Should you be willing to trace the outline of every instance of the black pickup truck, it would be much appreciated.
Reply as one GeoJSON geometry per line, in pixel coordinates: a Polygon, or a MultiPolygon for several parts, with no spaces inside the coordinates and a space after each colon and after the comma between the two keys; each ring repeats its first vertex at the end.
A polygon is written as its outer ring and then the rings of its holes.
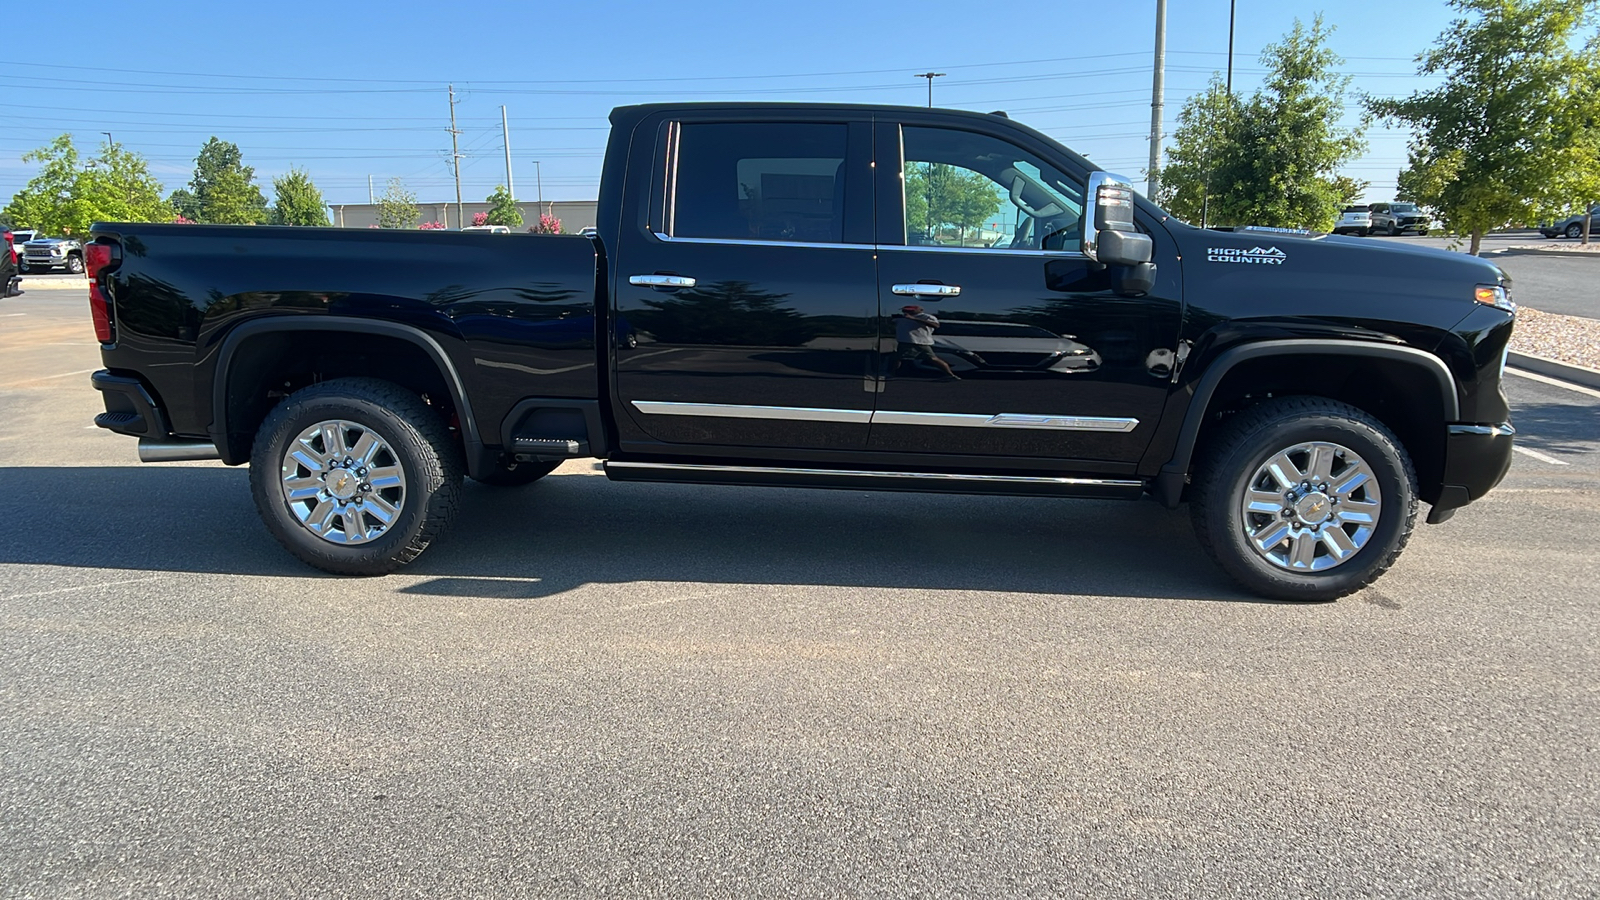
{"type": "Polygon", "coordinates": [[[298,558],[333,573],[383,574],[413,559],[442,534],[459,501],[462,476],[505,487],[533,482],[570,457],[599,457],[612,480],[1135,499],[1190,505],[1201,544],[1242,584],[1271,598],[1335,598],[1370,583],[1397,559],[1425,502],[1433,524],[1488,492],[1508,470],[1513,432],[1500,380],[1515,316],[1506,276],[1493,264],[1467,256],[1331,236],[1200,230],[1175,220],[1093,163],[1003,115],[874,105],[642,105],[615,110],[601,184],[597,236],[544,236],[336,229],[99,224],[89,249],[91,304],[105,367],[92,377],[107,406],[96,424],[138,438],[142,460],[213,459],[250,466],[253,496],[270,531],[298,558]]]}

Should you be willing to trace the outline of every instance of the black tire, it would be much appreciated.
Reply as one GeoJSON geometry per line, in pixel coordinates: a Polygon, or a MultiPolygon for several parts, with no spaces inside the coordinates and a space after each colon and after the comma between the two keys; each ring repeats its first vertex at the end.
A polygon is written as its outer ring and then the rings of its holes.
{"type": "Polygon", "coordinates": [[[1565,236],[1572,239],[1579,239],[1582,235],[1582,226],[1577,223],[1571,223],[1565,230],[1565,236]]]}
{"type": "Polygon", "coordinates": [[[1319,397],[1290,397],[1268,401],[1231,417],[1205,444],[1195,467],[1190,512],[1199,542],[1228,575],[1253,592],[1269,598],[1295,602],[1329,601],[1360,590],[1381,576],[1400,555],[1414,527],[1418,510],[1417,479],[1411,460],[1394,434],[1378,420],[1353,406],[1319,397]],[[1311,441],[1336,443],[1356,453],[1371,468],[1382,502],[1376,522],[1364,544],[1345,561],[1320,572],[1293,572],[1270,561],[1249,542],[1241,501],[1260,467],[1285,448],[1311,441]]]}
{"type": "Polygon", "coordinates": [[[415,559],[443,533],[456,512],[464,467],[460,451],[440,416],[416,395],[393,383],[371,378],[345,378],[324,382],[293,393],[270,412],[256,434],[249,467],[253,498],[267,528],[289,552],[312,567],[340,575],[379,575],[388,573],[415,559]],[[404,476],[405,492],[397,514],[381,534],[365,543],[343,545],[321,538],[296,519],[280,487],[285,457],[291,443],[307,428],[327,420],[345,420],[373,432],[385,443],[404,476]]]}
{"type": "Polygon", "coordinates": [[[561,465],[561,461],[527,462],[519,462],[509,455],[503,455],[493,470],[474,477],[474,480],[486,485],[498,487],[514,487],[527,485],[549,474],[561,465]]]}
{"type": "Polygon", "coordinates": [[[85,267],[82,257],[73,255],[75,256],[69,256],[66,265],[67,270],[73,274],[81,274],[85,271],[85,267]]]}
{"type": "Polygon", "coordinates": [[[24,258],[19,257],[18,262],[18,270],[19,274],[31,274],[31,270],[29,265],[24,258]]]}

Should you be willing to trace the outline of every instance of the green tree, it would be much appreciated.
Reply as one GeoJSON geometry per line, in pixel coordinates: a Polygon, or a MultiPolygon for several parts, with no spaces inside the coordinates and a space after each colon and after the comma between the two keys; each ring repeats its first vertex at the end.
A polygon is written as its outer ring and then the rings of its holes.
{"type": "Polygon", "coordinates": [[[1399,197],[1431,207],[1448,230],[1471,235],[1470,253],[1478,254],[1483,235],[1495,227],[1529,222],[1566,207],[1574,196],[1592,195],[1599,146],[1594,125],[1600,117],[1595,86],[1600,69],[1593,40],[1585,49],[1574,49],[1574,41],[1586,23],[1594,0],[1451,0],[1451,6],[1466,15],[1454,21],[1419,59],[1419,75],[1444,76],[1443,84],[1402,99],[1368,99],[1368,108],[1383,119],[1412,126],[1407,167],[1399,175],[1399,197]]]}
{"type": "Polygon", "coordinates": [[[170,220],[172,208],[161,199],[162,185],[149,173],[146,159],[117,145],[107,145],[102,154],[84,161],[69,135],[64,133],[48,145],[24,154],[23,161],[41,163],[40,171],[8,204],[4,213],[17,222],[50,234],[84,235],[95,221],[148,222],[170,220]]]}
{"type": "Polygon", "coordinates": [[[272,224],[302,226],[328,226],[330,222],[327,207],[320,191],[305,172],[298,169],[292,169],[286,174],[273,179],[275,202],[272,211],[272,224]]]}
{"type": "Polygon", "coordinates": [[[524,219],[509,191],[503,186],[497,186],[494,192],[488,196],[487,201],[490,205],[486,219],[486,224],[518,227],[523,224],[524,219]]]}
{"type": "Polygon", "coordinates": [[[200,214],[200,208],[199,201],[192,192],[184,188],[180,188],[173,191],[166,202],[173,208],[175,215],[191,222],[197,222],[200,214]]]}
{"type": "Polygon", "coordinates": [[[999,210],[1002,202],[997,185],[982,174],[943,163],[914,163],[907,166],[905,188],[907,222],[910,232],[924,234],[930,239],[936,238],[942,228],[955,228],[964,242],[966,229],[979,227],[999,210]]]}
{"type": "Polygon", "coordinates": [[[378,199],[378,223],[381,228],[394,229],[409,229],[415,227],[420,216],[420,211],[416,204],[416,196],[406,188],[400,178],[391,178],[388,183],[383,194],[378,199]]]}
{"type": "Polygon", "coordinates": [[[1343,61],[1326,46],[1332,31],[1318,16],[1308,29],[1299,19],[1281,41],[1266,48],[1261,59],[1269,72],[1261,88],[1247,100],[1231,97],[1217,79],[1185,103],[1170,153],[1171,163],[1162,170],[1159,201],[1180,217],[1198,221],[1204,208],[1210,222],[1328,230],[1336,222],[1340,207],[1358,197],[1367,184],[1338,175],[1338,170],[1365,149],[1364,120],[1347,129],[1339,126],[1350,78],[1337,74],[1343,61]]]}
{"type": "Polygon", "coordinates": [[[119,145],[109,143],[102,153],[90,161],[79,175],[74,193],[89,221],[128,222],[168,222],[174,217],[172,207],[162,198],[163,186],[149,173],[147,161],[139,154],[125,150],[119,145]]]}
{"type": "Polygon", "coordinates": [[[196,160],[196,166],[190,187],[198,205],[196,221],[208,224],[255,224],[269,221],[267,202],[260,188],[255,184],[253,167],[243,165],[241,152],[235,144],[221,140],[213,136],[203,146],[196,160]]]}
{"type": "Polygon", "coordinates": [[[41,164],[38,174],[16,193],[5,209],[6,214],[17,222],[47,234],[63,234],[75,228],[79,233],[89,224],[76,207],[73,195],[78,175],[82,168],[79,154],[69,133],[56,138],[48,145],[23,154],[22,161],[41,164]]]}

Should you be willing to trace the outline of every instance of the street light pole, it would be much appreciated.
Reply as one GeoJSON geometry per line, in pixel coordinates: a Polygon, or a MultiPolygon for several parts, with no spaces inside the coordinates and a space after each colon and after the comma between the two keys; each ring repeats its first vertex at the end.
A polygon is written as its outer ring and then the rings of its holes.
{"type": "Polygon", "coordinates": [[[928,107],[932,108],[933,104],[932,99],[932,93],[933,79],[937,77],[944,77],[947,73],[929,71],[929,72],[917,74],[913,77],[926,78],[928,83],[928,107]]]}
{"type": "Polygon", "coordinates": [[[100,132],[107,137],[108,141],[108,145],[114,148],[115,147],[115,143],[110,132],[100,132]]]}

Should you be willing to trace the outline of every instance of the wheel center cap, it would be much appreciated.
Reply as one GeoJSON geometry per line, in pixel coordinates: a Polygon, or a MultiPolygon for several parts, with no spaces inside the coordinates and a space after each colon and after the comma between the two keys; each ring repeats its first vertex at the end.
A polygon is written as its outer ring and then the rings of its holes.
{"type": "Polygon", "coordinates": [[[1310,524],[1320,524],[1328,518],[1331,512],[1331,505],[1327,496],[1319,492],[1313,492],[1300,499],[1295,505],[1296,515],[1303,522],[1310,524]]]}
{"type": "Polygon", "coordinates": [[[330,474],[325,481],[329,492],[335,497],[342,500],[351,499],[357,492],[360,481],[354,474],[347,470],[340,469],[330,474]]]}

